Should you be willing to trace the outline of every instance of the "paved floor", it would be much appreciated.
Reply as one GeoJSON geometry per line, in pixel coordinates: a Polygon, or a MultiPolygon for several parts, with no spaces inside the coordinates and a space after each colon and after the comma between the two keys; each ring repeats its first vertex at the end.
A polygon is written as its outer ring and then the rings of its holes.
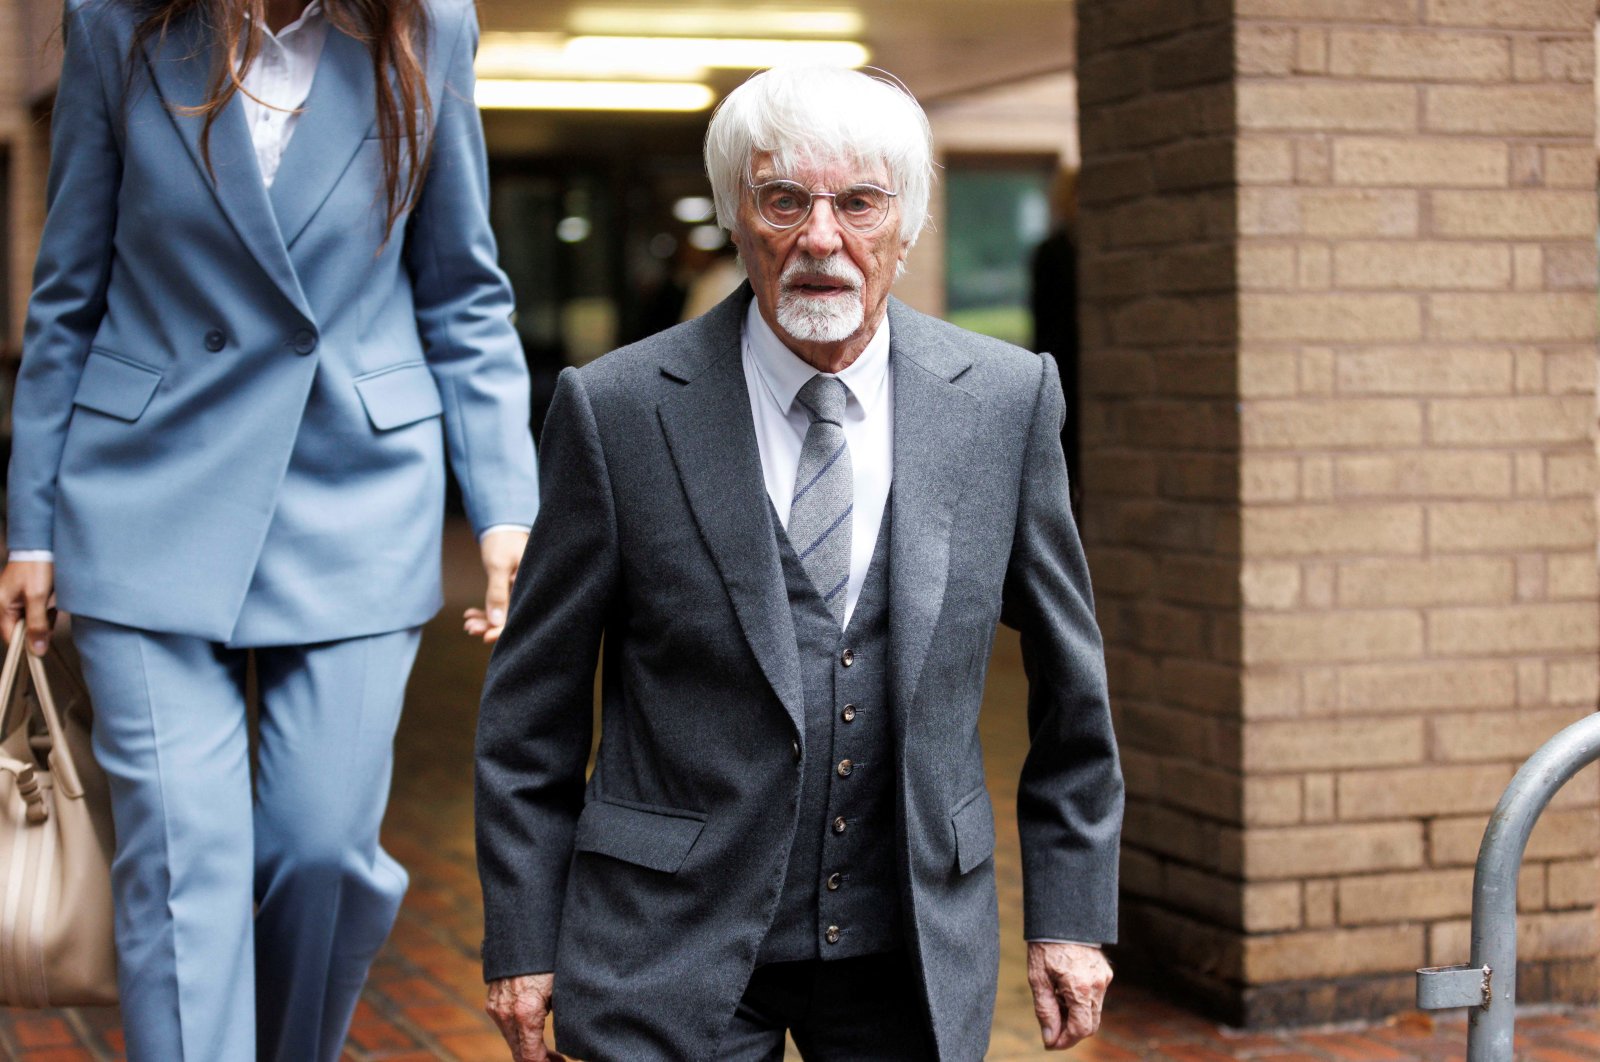
{"type": "MultiPolygon", "coordinates": [[[[481,929],[472,849],[470,756],[475,702],[487,653],[458,634],[453,620],[477,586],[465,547],[452,552],[451,604],[425,637],[400,735],[395,785],[383,843],[411,870],[412,884],[394,934],[377,962],[345,1051],[348,1062],[414,1062],[442,1060],[498,1062],[508,1055],[481,1009],[482,988],[475,956],[481,929]]],[[[1194,1017],[1137,988],[1117,984],[1111,992],[1103,1033],[1068,1056],[1093,1062],[1267,1060],[1274,1062],[1377,1062],[1412,1059],[1458,1059],[1464,1056],[1465,1033],[1461,1021],[1434,1023],[1422,1014],[1407,1015],[1377,1027],[1308,1033],[1241,1034],[1194,1017]]],[[[1001,836],[997,860],[1004,941],[1000,995],[989,1059],[1042,1058],[1023,971],[1019,907],[1020,875],[1011,792],[1023,752],[1022,675],[1015,640],[1001,633],[986,702],[984,737],[1001,836]]],[[[24,1012],[0,1010],[0,1058],[42,1062],[119,1059],[120,1033],[116,1011],[24,1012]]],[[[1600,1059],[1600,1011],[1529,1015],[1520,1022],[1519,1057],[1536,1062],[1579,1062],[1600,1059]]]]}

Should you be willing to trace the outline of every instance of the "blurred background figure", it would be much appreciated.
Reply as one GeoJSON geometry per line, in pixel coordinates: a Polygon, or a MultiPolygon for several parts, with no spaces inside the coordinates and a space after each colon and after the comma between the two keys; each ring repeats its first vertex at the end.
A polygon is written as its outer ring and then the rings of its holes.
{"type": "Polygon", "coordinates": [[[1062,435],[1074,512],[1081,518],[1082,488],[1080,480],[1079,363],[1077,252],[1075,232],[1077,216],[1077,171],[1063,168],[1052,185],[1050,202],[1052,221],[1051,233],[1038,245],[1031,258],[1031,305],[1033,328],[1032,350],[1053,354],[1059,369],[1067,413],[1062,435]]]}

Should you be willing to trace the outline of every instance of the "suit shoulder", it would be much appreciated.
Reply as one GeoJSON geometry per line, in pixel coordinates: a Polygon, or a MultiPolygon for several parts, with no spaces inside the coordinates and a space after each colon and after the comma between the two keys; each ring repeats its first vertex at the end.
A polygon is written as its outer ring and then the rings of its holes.
{"type": "Polygon", "coordinates": [[[961,359],[971,362],[972,368],[963,378],[962,385],[1006,382],[1032,389],[1037,387],[1044,359],[1040,355],[1008,342],[965,329],[938,318],[904,307],[894,323],[897,331],[895,341],[912,349],[935,348],[957,353],[961,359]]]}

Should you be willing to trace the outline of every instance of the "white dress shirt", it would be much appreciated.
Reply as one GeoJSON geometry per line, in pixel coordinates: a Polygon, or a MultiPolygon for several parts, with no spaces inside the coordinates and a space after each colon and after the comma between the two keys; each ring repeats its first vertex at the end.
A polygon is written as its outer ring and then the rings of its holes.
{"type": "MultiPolygon", "coordinates": [[[[848,389],[843,428],[849,448],[854,486],[850,567],[844,621],[848,624],[865,582],[889,493],[893,469],[893,379],[889,363],[890,331],[887,316],[860,356],[836,376],[848,389]]],[[[742,360],[766,488],[781,524],[787,529],[799,458],[811,419],[796,399],[799,391],[818,371],[789,349],[766,322],[752,300],[743,329],[742,360]]]]}
{"type": "Polygon", "coordinates": [[[320,0],[313,0],[299,17],[275,34],[263,25],[260,51],[241,81],[245,90],[240,96],[264,185],[271,187],[286,149],[301,116],[300,111],[310,93],[330,26],[320,0]]]}

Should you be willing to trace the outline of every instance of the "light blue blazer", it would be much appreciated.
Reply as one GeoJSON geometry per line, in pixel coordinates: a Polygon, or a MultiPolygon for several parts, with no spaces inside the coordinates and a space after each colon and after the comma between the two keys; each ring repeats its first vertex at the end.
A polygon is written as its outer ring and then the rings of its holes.
{"type": "Polygon", "coordinates": [[[211,177],[199,144],[203,119],[178,110],[202,101],[210,63],[210,40],[192,15],[128,62],[134,16],[125,0],[67,0],[64,67],[54,118],[48,214],[25,331],[9,483],[9,547],[55,550],[59,602],[67,610],[120,624],[241,645],[304,644],[417,626],[437,611],[446,449],[477,531],[498,523],[532,523],[538,503],[525,362],[509,318],[513,303],[488,224],[486,162],[472,70],[478,24],[468,0],[433,0],[427,78],[433,109],[432,157],[420,203],[385,242],[381,144],[375,128],[374,70],[364,44],[331,28],[314,84],[270,193],[261,181],[239,96],[221,113],[210,135],[211,177]]]}

